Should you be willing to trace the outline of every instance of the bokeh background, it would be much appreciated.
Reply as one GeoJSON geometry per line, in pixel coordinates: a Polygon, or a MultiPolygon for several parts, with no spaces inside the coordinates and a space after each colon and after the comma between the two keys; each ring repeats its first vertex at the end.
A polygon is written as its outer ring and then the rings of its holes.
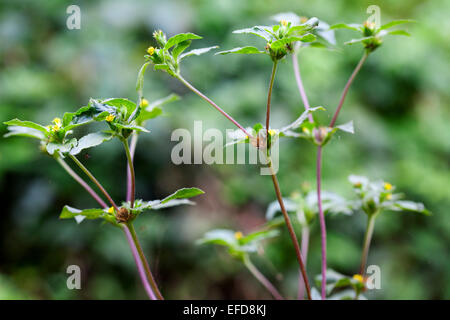
{"type": "MultiPolygon", "coordinates": [[[[340,22],[361,23],[367,18],[366,9],[370,4],[380,5],[382,24],[392,19],[411,18],[419,22],[405,26],[414,37],[391,37],[370,57],[351,90],[339,121],[355,120],[356,135],[339,134],[325,150],[323,188],[348,197],[353,196],[346,176],[353,173],[389,181],[413,200],[422,202],[434,213],[430,217],[404,213],[384,213],[377,222],[368,263],[380,265],[382,272],[382,288],[366,295],[374,299],[450,299],[450,260],[449,175],[450,137],[449,123],[450,43],[450,2],[445,0],[351,1],[184,0],[174,1],[21,1],[3,0],[0,5],[0,122],[17,117],[43,123],[86,104],[89,98],[128,97],[136,100],[135,80],[146,49],[153,41],[150,34],[159,27],[170,35],[190,31],[205,37],[192,43],[194,48],[218,45],[226,49],[249,43],[263,45],[256,37],[230,34],[232,30],[253,25],[271,23],[269,16],[281,12],[292,11],[303,16],[315,16],[332,24],[340,22]],[[82,15],[81,30],[68,30],[66,8],[71,4],[79,4],[82,15]]],[[[182,96],[182,100],[164,107],[165,116],[149,123],[150,134],[141,137],[136,156],[138,196],[145,199],[159,199],[181,187],[195,186],[205,190],[206,195],[196,198],[197,206],[149,213],[137,220],[137,231],[165,297],[171,299],[271,298],[239,262],[232,260],[222,248],[194,245],[206,230],[221,227],[251,232],[263,224],[266,206],[275,199],[270,177],[258,175],[258,167],[246,165],[173,165],[169,157],[175,143],[169,140],[174,128],[192,128],[194,119],[203,119],[203,128],[233,128],[217,112],[165,74],[148,71],[145,80],[145,97],[151,101],[173,92],[182,96]]],[[[137,273],[122,231],[96,221],[86,221],[81,224],[57,219],[64,204],[82,208],[95,207],[96,203],[49,157],[39,152],[37,142],[23,138],[1,139],[0,144],[0,189],[2,200],[0,227],[0,299],[145,299],[137,273]],[[66,286],[66,267],[76,263],[82,268],[82,290],[68,290],[66,286]]],[[[184,76],[245,125],[264,121],[266,92],[272,63],[264,56],[217,56],[207,54],[185,60],[183,67],[184,76]]],[[[301,52],[299,59],[310,103],[327,107],[324,122],[334,110],[345,82],[361,55],[361,48],[340,46],[339,50],[308,49],[301,52]]],[[[366,218],[361,212],[349,217],[328,218],[328,245],[329,267],[349,275],[357,272],[366,218]]],[[[279,177],[283,194],[288,196],[306,182],[314,186],[315,148],[305,140],[282,141],[279,177]]],[[[254,258],[259,268],[289,297],[295,297],[297,269],[291,243],[285,231],[279,239],[267,243],[264,252],[254,258]]],[[[82,155],[83,161],[109,189],[115,199],[122,199],[125,192],[125,157],[119,142],[111,142],[82,155]]],[[[303,108],[295,83],[290,59],[279,67],[273,97],[273,126],[278,127],[297,117],[303,108]]],[[[316,223],[312,230],[308,272],[311,278],[320,272],[320,240],[316,223]]],[[[336,34],[340,44],[355,35],[345,30],[336,34]]],[[[0,134],[6,133],[6,126],[1,124],[0,134]]]]}

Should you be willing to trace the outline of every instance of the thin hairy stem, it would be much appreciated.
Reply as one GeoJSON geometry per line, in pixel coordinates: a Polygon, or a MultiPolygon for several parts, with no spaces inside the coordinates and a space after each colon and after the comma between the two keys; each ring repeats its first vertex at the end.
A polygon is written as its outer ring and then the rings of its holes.
{"type": "MultiPolygon", "coordinates": [[[[123,139],[122,142],[123,142],[126,153],[130,175],[131,180],[130,183],[130,207],[132,208],[134,207],[135,197],[135,172],[133,162],[133,157],[132,157],[127,139],[123,139]]],[[[127,194],[128,192],[128,182],[127,184],[127,194]]]]}
{"type": "MultiPolygon", "coordinates": [[[[298,55],[296,51],[292,56],[293,65],[295,78],[299,92],[305,108],[305,110],[309,110],[310,109],[310,105],[304,88],[301,76],[298,60],[298,55]]],[[[313,123],[313,117],[311,113],[308,113],[308,118],[311,123],[313,123]]]]}
{"type": "MultiPolygon", "coordinates": [[[[303,227],[302,225],[301,248],[302,257],[306,269],[308,252],[309,242],[310,233],[309,226],[305,225],[303,227]]],[[[299,274],[298,293],[298,297],[299,301],[304,299],[305,289],[305,285],[303,277],[301,273],[299,274]]]]}
{"type": "Polygon", "coordinates": [[[270,80],[269,84],[267,101],[266,114],[266,136],[268,140],[269,135],[270,117],[271,101],[273,86],[276,72],[277,66],[277,60],[275,60],[273,64],[270,80]]]}
{"type": "Polygon", "coordinates": [[[348,80],[345,86],[342,94],[337,108],[330,123],[329,127],[334,127],[334,126],[344,102],[349,89],[356,76],[360,70],[362,66],[366,60],[369,54],[365,51],[362,57],[348,80]]]}
{"type": "Polygon", "coordinates": [[[327,263],[326,250],[327,246],[326,237],[326,229],[325,218],[324,213],[322,208],[321,191],[321,173],[322,151],[322,147],[318,145],[317,152],[317,165],[316,169],[317,187],[317,195],[319,214],[320,225],[321,235],[321,243],[322,265],[322,275],[321,290],[321,294],[322,300],[326,300],[326,277],[327,263]]]}
{"type": "Polygon", "coordinates": [[[364,277],[366,270],[365,271],[369,251],[371,240],[373,233],[375,223],[376,215],[377,214],[373,214],[368,216],[368,220],[365,234],[363,247],[361,261],[359,273],[361,275],[364,277]]]}
{"type": "Polygon", "coordinates": [[[100,183],[90,171],[74,156],[73,155],[69,155],[69,156],[80,168],[91,180],[101,191],[105,196],[116,211],[117,212],[120,210],[114,201],[108,193],[100,183]]]}
{"type": "Polygon", "coordinates": [[[124,231],[131,250],[132,252],[133,257],[135,261],[141,281],[147,294],[151,300],[157,300],[156,296],[151,287],[147,279],[143,265],[136,247],[134,240],[130,231],[126,224],[121,226],[124,231]]]}
{"type": "Polygon", "coordinates": [[[76,174],[64,160],[58,157],[59,158],[56,158],[57,161],[69,175],[81,185],[103,208],[107,208],[108,207],[106,203],[103,200],[78,174],[76,174]]]}
{"type": "Polygon", "coordinates": [[[137,238],[137,236],[133,226],[132,223],[128,223],[127,226],[132,238],[132,240],[137,250],[139,257],[140,260],[144,268],[147,279],[149,282],[156,296],[159,300],[164,300],[155,281],[152,273],[149,266],[139,242],[137,238]]]}
{"type": "Polygon", "coordinates": [[[269,167],[271,171],[271,175],[277,199],[279,203],[282,212],[292,241],[294,246],[301,273],[305,284],[308,299],[311,300],[311,294],[309,282],[307,277],[306,270],[304,265],[300,248],[292,223],[288,214],[285,207],[279,185],[278,180],[276,174],[273,169],[272,164],[269,158],[269,167]]]}
{"type": "MultiPolygon", "coordinates": [[[[134,157],[137,144],[139,136],[138,135],[135,131],[132,135],[130,144],[129,148],[132,161],[134,161],[134,157]]],[[[131,193],[132,195],[131,188],[132,181],[130,168],[128,165],[127,168],[127,190],[126,201],[131,201],[131,193]]]]}
{"type": "Polygon", "coordinates": [[[229,120],[236,126],[241,130],[251,139],[252,135],[248,133],[244,127],[243,127],[233,118],[209,98],[198,90],[180,75],[178,75],[175,77],[179,80],[187,87],[211,105],[229,120]]]}
{"type": "Polygon", "coordinates": [[[244,264],[257,280],[269,291],[276,300],[285,300],[282,296],[271,282],[255,267],[247,255],[244,258],[244,264]]]}

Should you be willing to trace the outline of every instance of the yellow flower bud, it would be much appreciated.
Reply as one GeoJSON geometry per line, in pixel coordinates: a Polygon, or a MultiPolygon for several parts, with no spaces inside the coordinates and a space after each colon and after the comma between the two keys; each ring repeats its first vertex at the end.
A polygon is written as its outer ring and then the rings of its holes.
{"type": "Polygon", "coordinates": [[[276,130],[272,129],[269,129],[268,131],[270,136],[272,136],[276,134],[277,133],[276,130]]]}
{"type": "Polygon", "coordinates": [[[52,122],[56,125],[59,126],[63,125],[62,124],[62,120],[59,118],[54,118],[52,122]]]}
{"type": "Polygon", "coordinates": [[[288,22],[285,20],[281,20],[281,22],[280,22],[282,26],[287,26],[288,22]]]}
{"type": "Polygon", "coordinates": [[[114,212],[114,207],[109,207],[111,208],[108,208],[107,212],[110,214],[113,214],[114,212]]]}
{"type": "Polygon", "coordinates": [[[355,280],[356,280],[361,283],[364,283],[364,279],[362,275],[358,274],[354,274],[352,278],[355,280]]]}
{"type": "Polygon", "coordinates": [[[149,104],[149,103],[147,99],[143,98],[140,103],[140,106],[144,108],[148,106],[149,104]]]}
{"type": "Polygon", "coordinates": [[[374,29],[376,25],[375,24],[374,22],[365,21],[363,25],[365,25],[363,26],[369,29],[374,29]]]}
{"type": "Polygon", "coordinates": [[[155,51],[155,48],[151,46],[147,49],[147,53],[150,55],[153,55],[155,51]]]}
{"type": "Polygon", "coordinates": [[[393,187],[392,184],[391,184],[387,182],[385,182],[384,185],[384,189],[388,191],[391,190],[392,190],[393,187]]]}
{"type": "Polygon", "coordinates": [[[106,118],[105,120],[108,122],[112,122],[115,118],[115,115],[111,114],[109,114],[106,118]]]}
{"type": "Polygon", "coordinates": [[[234,235],[237,240],[240,240],[243,236],[242,232],[240,231],[236,231],[234,235]]]}
{"type": "Polygon", "coordinates": [[[393,199],[392,198],[392,193],[391,195],[390,193],[386,195],[386,199],[389,200],[393,199]]]}

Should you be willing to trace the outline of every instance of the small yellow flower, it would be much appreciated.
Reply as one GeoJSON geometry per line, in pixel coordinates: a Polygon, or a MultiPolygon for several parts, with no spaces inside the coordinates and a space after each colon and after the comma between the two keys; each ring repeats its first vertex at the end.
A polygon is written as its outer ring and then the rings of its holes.
{"type": "Polygon", "coordinates": [[[391,184],[387,182],[385,182],[384,185],[384,189],[388,191],[391,190],[392,190],[393,187],[392,184],[391,184]]]}
{"type": "Polygon", "coordinates": [[[151,46],[147,49],[147,53],[150,55],[153,55],[155,51],[155,48],[151,46]]]}
{"type": "Polygon", "coordinates": [[[392,194],[388,193],[386,196],[387,201],[388,200],[391,200],[392,198],[392,194]]]}
{"type": "Polygon", "coordinates": [[[110,214],[113,214],[114,212],[114,207],[109,207],[111,208],[108,208],[107,212],[110,214]]]}
{"type": "Polygon", "coordinates": [[[234,235],[237,240],[240,240],[243,236],[242,232],[240,231],[236,231],[234,235]]]}
{"type": "Polygon", "coordinates": [[[140,103],[140,106],[144,108],[148,106],[149,104],[149,103],[147,99],[143,98],[140,103]]]}
{"type": "Polygon", "coordinates": [[[280,22],[282,26],[287,26],[288,22],[285,20],[281,20],[281,22],[280,22]]]}
{"type": "Polygon", "coordinates": [[[272,136],[276,134],[277,133],[276,130],[272,129],[268,129],[270,130],[268,131],[270,136],[272,136]]]}
{"type": "Polygon", "coordinates": [[[302,131],[307,134],[311,131],[308,129],[309,128],[304,127],[303,126],[302,131]]]}
{"type": "Polygon", "coordinates": [[[365,21],[364,23],[364,27],[365,27],[369,29],[375,29],[375,25],[376,26],[374,22],[365,21]]]}
{"type": "Polygon", "coordinates": [[[357,188],[361,188],[362,184],[360,182],[356,182],[355,184],[354,182],[354,187],[357,188]]]}
{"type": "Polygon", "coordinates": [[[361,283],[364,283],[364,279],[362,275],[358,274],[354,274],[352,278],[355,280],[356,280],[361,283]]]}
{"type": "Polygon", "coordinates": [[[52,122],[56,125],[61,126],[62,124],[62,120],[59,118],[54,118],[52,122]]]}
{"type": "Polygon", "coordinates": [[[106,118],[105,120],[108,122],[112,122],[115,118],[115,115],[111,114],[109,114],[106,118]]]}

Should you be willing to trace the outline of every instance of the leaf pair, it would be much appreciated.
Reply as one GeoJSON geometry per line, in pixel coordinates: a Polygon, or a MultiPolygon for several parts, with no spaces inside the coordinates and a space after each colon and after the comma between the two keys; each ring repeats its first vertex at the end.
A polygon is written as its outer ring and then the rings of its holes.
{"type": "Polygon", "coordinates": [[[279,235],[278,230],[267,230],[257,231],[244,236],[240,231],[236,232],[228,229],[217,229],[207,232],[201,239],[197,240],[197,244],[215,244],[227,247],[230,254],[234,257],[242,261],[248,253],[255,252],[263,240],[275,237],[279,235]]]}
{"type": "MultiPolygon", "coordinates": [[[[121,209],[123,208],[127,210],[131,215],[130,219],[134,219],[138,215],[143,212],[149,210],[159,210],[165,208],[187,204],[191,205],[195,203],[187,199],[200,195],[205,193],[197,188],[182,188],[162,200],[144,201],[139,199],[135,201],[134,207],[130,209],[130,203],[124,203],[121,209]]],[[[60,219],[70,219],[74,218],[79,224],[85,219],[102,219],[113,224],[117,224],[117,212],[114,212],[113,208],[107,209],[102,209],[98,208],[81,210],[73,208],[69,206],[65,206],[60,215],[60,219]]]]}
{"type": "Polygon", "coordinates": [[[407,31],[401,30],[388,31],[387,29],[389,29],[395,26],[406,23],[415,22],[414,20],[395,20],[383,25],[379,27],[375,25],[375,23],[366,21],[364,24],[346,24],[342,23],[331,26],[330,29],[347,29],[355,31],[360,33],[362,37],[345,42],[345,44],[351,45],[358,43],[362,43],[364,47],[368,53],[372,52],[379,47],[382,43],[382,38],[387,35],[396,35],[411,36],[407,31]]]}

